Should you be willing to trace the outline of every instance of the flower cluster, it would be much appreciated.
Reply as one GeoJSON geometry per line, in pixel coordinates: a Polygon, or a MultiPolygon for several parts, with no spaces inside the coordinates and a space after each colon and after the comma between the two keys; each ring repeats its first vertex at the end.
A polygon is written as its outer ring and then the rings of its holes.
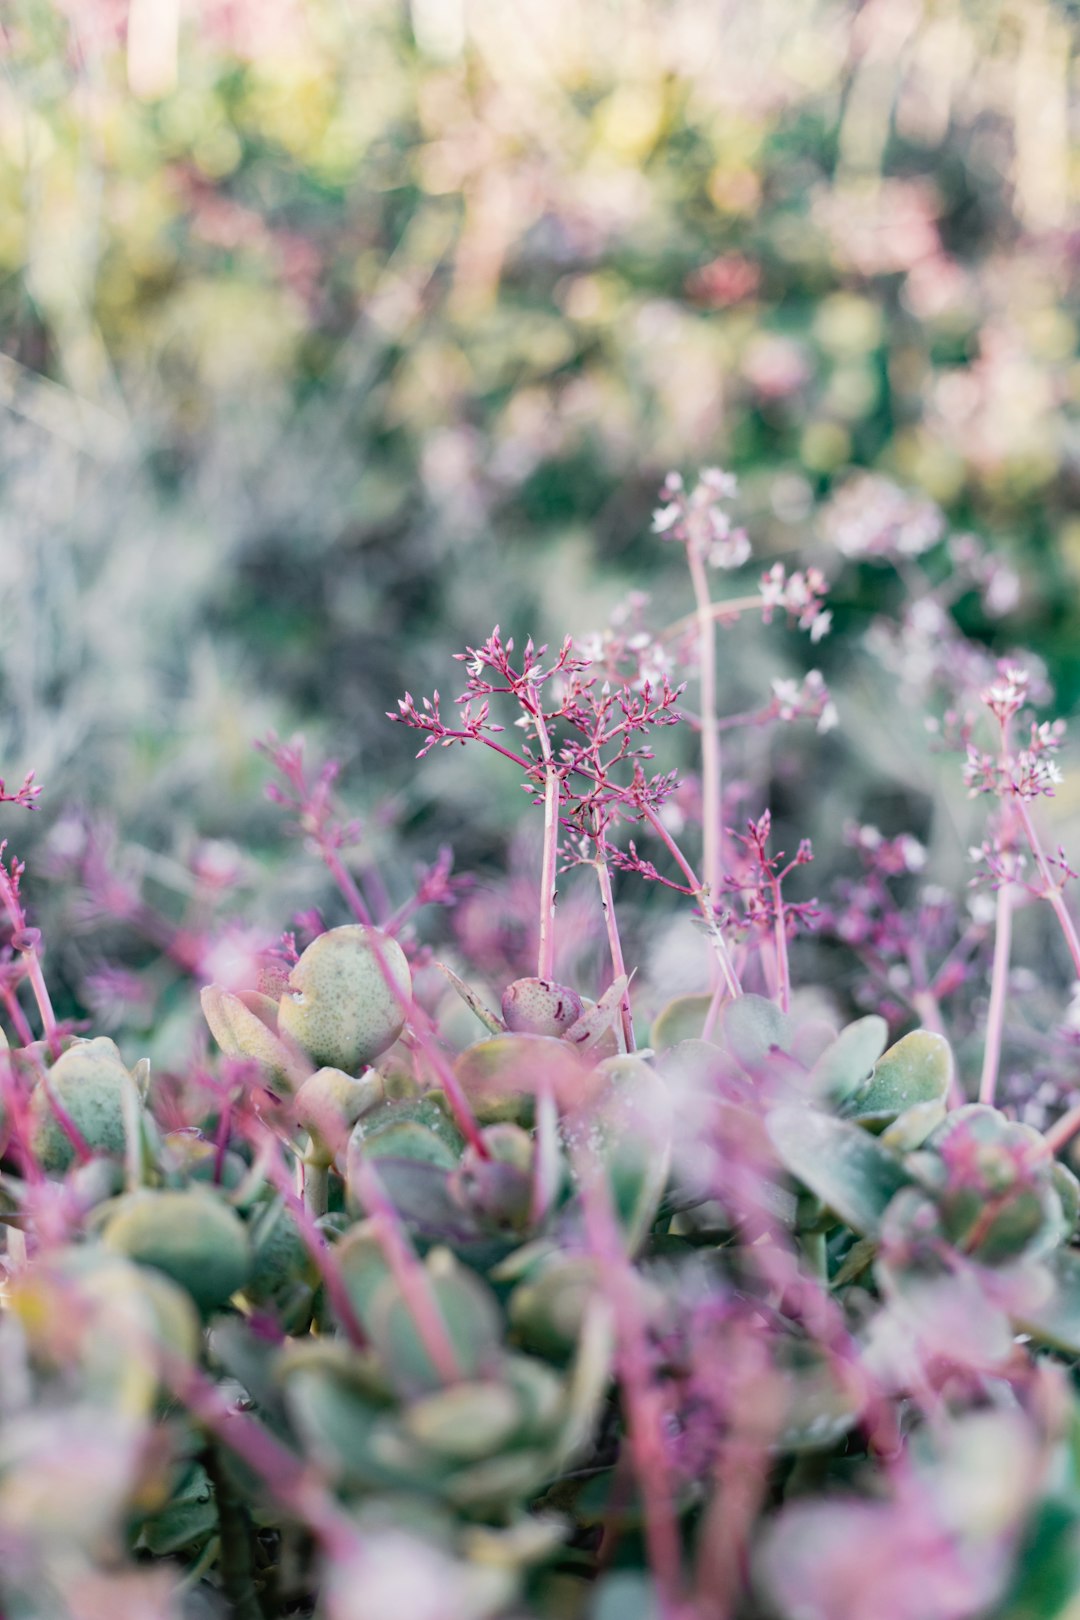
{"type": "Polygon", "coordinates": [[[11,793],[7,788],[4,779],[0,777],[0,803],[10,803],[26,809],[37,809],[37,801],[42,791],[42,786],[35,782],[35,773],[32,769],[25,777],[20,787],[11,793]]]}
{"type": "Polygon", "coordinates": [[[907,493],[887,478],[871,473],[861,473],[847,480],[834,495],[825,510],[823,524],[825,535],[845,557],[861,560],[893,561],[921,556],[942,539],[945,533],[945,517],[934,502],[907,493]]]}
{"type": "Polygon", "coordinates": [[[1052,795],[1063,778],[1055,757],[1063,744],[1066,728],[1064,720],[1030,722],[1025,746],[1015,750],[1011,744],[1011,724],[1028,700],[1031,684],[1029,673],[1017,664],[1002,662],[998,667],[996,677],[980,694],[982,702],[994,717],[999,728],[1000,744],[997,754],[990,754],[967,741],[963,778],[970,795],[990,794],[1002,799],[1012,797],[1026,801],[1052,795]]]}
{"type": "Polygon", "coordinates": [[[824,607],[827,585],[824,574],[815,566],[788,572],[782,563],[776,562],[762,575],[760,583],[763,620],[769,624],[775,612],[782,611],[802,630],[808,631],[812,642],[819,642],[831,629],[832,613],[824,607]]]}
{"type": "Polygon", "coordinates": [[[664,504],[653,514],[653,531],[664,539],[680,543],[712,567],[728,571],[740,567],[749,559],[751,552],[750,542],[744,530],[735,526],[721,503],[731,500],[737,492],[737,482],[733,475],[718,468],[704,470],[692,489],[687,492],[681,474],[669,473],[662,490],[664,504]]]}

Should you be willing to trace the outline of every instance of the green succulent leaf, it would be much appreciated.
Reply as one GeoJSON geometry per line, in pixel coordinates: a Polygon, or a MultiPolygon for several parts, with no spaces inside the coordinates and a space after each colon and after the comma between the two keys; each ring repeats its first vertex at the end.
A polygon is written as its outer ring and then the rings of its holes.
{"type": "Polygon", "coordinates": [[[860,1236],[875,1236],[891,1199],[909,1180],[899,1159],[858,1126],[805,1107],[785,1105],[773,1110],[766,1121],[769,1137],[784,1167],[860,1236]]]}
{"type": "Polygon", "coordinates": [[[839,1102],[866,1081],[885,1048],[888,1035],[888,1027],[885,1019],[877,1015],[869,1015],[847,1026],[818,1058],[811,1071],[809,1084],[813,1094],[823,1101],[839,1102]]]}
{"type": "Polygon", "coordinates": [[[881,1128],[890,1124],[909,1109],[922,1104],[944,1104],[953,1073],[953,1058],[948,1042],[937,1032],[919,1029],[909,1033],[887,1050],[875,1064],[869,1079],[848,1096],[841,1109],[841,1115],[872,1128],[881,1128]]]}
{"type": "Polygon", "coordinates": [[[1026,1303],[1022,1309],[1014,1312],[1014,1325],[1041,1343],[1071,1355],[1080,1355],[1080,1250],[1058,1249],[1041,1262],[1040,1269],[1047,1282],[1041,1298],[1026,1303]]]}
{"type": "Polygon", "coordinates": [[[791,1021],[771,1000],[752,994],[744,994],[729,1002],[724,1008],[721,1020],[722,1042],[737,1060],[751,1070],[758,1068],[774,1048],[786,1051],[790,1041],[792,1028],[791,1021]]]}
{"type": "Polygon", "coordinates": [[[659,1051],[664,1051],[687,1039],[697,1039],[701,1037],[712,998],[710,994],[696,993],[676,997],[664,1006],[653,1022],[651,1033],[651,1045],[659,1051]]]}

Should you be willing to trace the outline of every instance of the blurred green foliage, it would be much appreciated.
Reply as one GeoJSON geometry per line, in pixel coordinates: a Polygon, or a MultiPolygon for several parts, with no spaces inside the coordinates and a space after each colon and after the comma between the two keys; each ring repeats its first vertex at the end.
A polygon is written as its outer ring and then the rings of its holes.
{"type": "MultiPolygon", "coordinates": [[[[13,0],[5,15],[0,93],[0,386],[9,416],[0,455],[4,505],[0,744],[9,773],[33,763],[55,789],[168,822],[181,805],[213,832],[254,784],[246,740],[269,723],[325,726],[372,782],[400,786],[407,759],[380,716],[406,684],[422,689],[450,651],[501,623],[552,637],[593,627],[631,584],[674,600],[682,590],[646,524],[664,470],[721,460],[739,471],[756,543],[767,557],[814,541],[816,504],[854,466],[873,466],[941,501],[954,523],[987,533],[1021,570],[1022,601],[1005,624],[971,629],[1038,645],[1071,704],[1080,688],[1077,628],[1076,405],[1080,390],[1075,304],[1074,16],[1051,1],[668,0],[652,4],[559,0],[525,8],[499,0],[309,0],[184,6],[175,44],[164,8],[120,0],[13,0]]],[[[880,581],[850,578],[836,616],[841,632],[862,628],[880,581]]]]}

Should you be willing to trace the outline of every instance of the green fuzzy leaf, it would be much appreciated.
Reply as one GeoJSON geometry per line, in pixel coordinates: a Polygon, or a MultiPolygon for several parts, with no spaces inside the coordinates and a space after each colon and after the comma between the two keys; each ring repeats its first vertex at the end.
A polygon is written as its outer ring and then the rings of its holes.
{"type": "Polygon", "coordinates": [[[514,1390],[501,1382],[487,1380],[460,1384],[437,1391],[410,1404],[403,1414],[404,1428],[411,1438],[438,1456],[454,1461],[471,1461],[489,1457],[509,1444],[523,1427],[526,1413],[514,1390]]]}
{"type": "Polygon", "coordinates": [[[818,1059],[811,1071],[809,1083],[812,1093],[822,1100],[839,1101],[846,1097],[867,1079],[884,1050],[888,1035],[887,1021],[877,1015],[869,1015],[847,1026],[818,1059]]]}
{"type": "Polygon", "coordinates": [[[1044,1260],[1040,1269],[1049,1279],[1049,1288],[1039,1301],[1025,1304],[1022,1311],[1014,1313],[1014,1325],[1042,1343],[1072,1355],[1080,1355],[1080,1251],[1060,1248],[1044,1260]]]}
{"type": "MultiPolygon", "coordinates": [[[[430,1294],[449,1341],[459,1376],[467,1381],[483,1377],[497,1364],[501,1351],[501,1317],[493,1295],[478,1277],[456,1262],[448,1250],[436,1250],[430,1255],[426,1264],[430,1294]]],[[[407,1398],[442,1387],[444,1381],[427,1348],[411,1311],[392,1277],[380,1286],[370,1301],[369,1330],[372,1346],[391,1385],[407,1398]]]]}
{"type": "Polygon", "coordinates": [[[929,1137],[942,1123],[946,1114],[946,1106],[943,1100],[915,1104],[902,1112],[881,1134],[880,1139],[883,1145],[900,1154],[912,1153],[922,1147],[929,1137]]]}
{"type": "Polygon", "coordinates": [[[787,1051],[791,1033],[791,1022],[771,1000],[752,994],[745,994],[729,1002],[724,1009],[721,1022],[723,1045],[745,1066],[753,1070],[760,1066],[775,1047],[787,1051]]]}
{"type": "Polygon", "coordinates": [[[876,1064],[868,1080],[848,1097],[841,1110],[843,1116],[872,1127],[882,1127],[893,1122],[903,1113],[919,1104],[943,1102],[947,1095],[953,1071],[952,1052],[944,1037],[932,1031],[919,1029],[908,1034],[886,1051],[876,1064]]]}
{"type": "Polygon", "coordinates": [[[144,1522],[139,1539],[141,1546],[157,1557],[167,1557],[188,1548],[202,1544],[217,1530],[218,1510],[209,1478],[202,1464],[192,1463],[165,1508],[144,1522]]]}
{"type": "Polygon", "coordinates": [[[607,1575],[598,1583],[590,1613],[590,1620],[655,1620],[660,1612],[653,1583],[650,1577],[637,1571],[620,1570],[607,1575]]]}
{"type": "Polygon", "coordinates": [[[769,1115],[765,1125],[774,1147],[786,1169],[861,1236],[875,1236],[890,1200],[909,1180],[900,1161],[858,1126],[800,1106],[781,1106],[769,1115]]]}
{"type": "Polygon", "coordinates": [[[701,1038],[712,995],[699,993],[678,996],[664,1006],[653,1022],[651,1033],[651,1045],[659,1051],[666,1050],[684,1040],[701,1038]]]}
{"type": "Polygon", "coordinates": [[[1052,1497],[1036,1506],[1014,1560],[1012,1583],[1000,1607],[994,1610],[994,1620],[1067,1620],[1073,1606],[1080,1567],[1080,1508],[1075,1499],[1052,1497]]]}
{"type": "Polygon", "coordinates": [[[1063,1228],[1063,1241],[1068,1239],[1073,1233],[1080,1218],[1080,1183],[1072,1171],[1060,1160],[1055,1160],[1052,1169],[1052,1182],[1061,1204],[1063,1228]]]}
{"type": "Polygon", "coordinates": [[[414,1472],[377,1445],[385,1410],[334,1368],[312,1364],[298,1367],[289,1374],[286,1387],[286,1402],[292,1421],[314,1459],[340,1484],[356,1487],[397,1487],[416,1483],[414,1472]]]}

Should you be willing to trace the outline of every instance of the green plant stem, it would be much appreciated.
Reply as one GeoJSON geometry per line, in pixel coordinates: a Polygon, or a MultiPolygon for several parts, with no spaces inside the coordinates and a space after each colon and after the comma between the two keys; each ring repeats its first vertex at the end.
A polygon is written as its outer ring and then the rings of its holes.
{"type": "Polygon", "coordinates": [[[250,1517],[232,1489],[216,1446],[210,1445],[204,1455],[204,1462],[215,1493],[219,1521],[220,1553],[219,1563],[223,1588],[233,1620],[266,1620],[256,1593],[254,1581],[253,1531],[250,1517]]]}
{"type": "Polygon", "coordinates": [[[304,1205],[311,1215],[318,1218],[326,1214],[328,1207],[329,1171],[326,1165],[305,1160],[303,1176],[303,1199],[304,1205]]]}
{"type": "Polygon", "coordinates": [[[826,1238],[824,1232],[812,1231],[801,1234],[799,1240],[806,1260],[812,1274],[825,1287],[829,1286],[826,1238]]]}

